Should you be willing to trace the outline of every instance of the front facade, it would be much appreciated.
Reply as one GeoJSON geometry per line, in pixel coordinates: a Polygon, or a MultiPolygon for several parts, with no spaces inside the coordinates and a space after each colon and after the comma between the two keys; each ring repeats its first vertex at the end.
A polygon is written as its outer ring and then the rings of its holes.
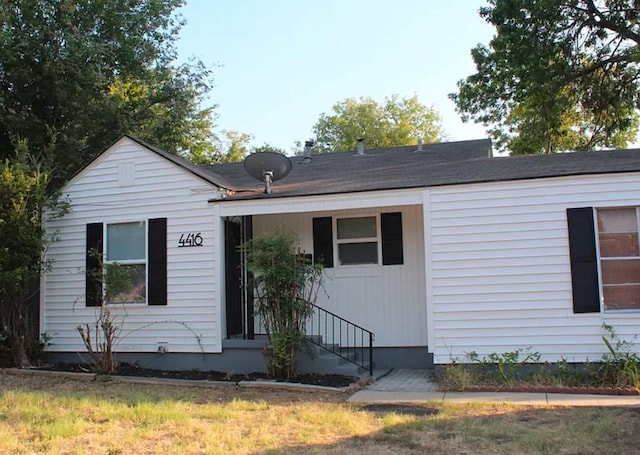
{"type": "Polygon", "coordinates": [[[73,353],[77,362],[77,354],[85,351],[76,326],[94,322],[97,313],[87,269],[91,261],[90,247],[104,254],[104,262],[115,261],[127,264],[140,273],[137,291],[124,303],[108,306],[122,328],[118,352],[157,352],[159,346],[165,345],[173,352],[195,352],[218,353],[222,351],[220,325],[223,315],[220,306],[211,303],[217,286],[218,259],[213,246],[220,233],[207,200],[216,195],[217,187],[124,137],[70,181],[63,192],[71,204],[71,212],[63,218],[48,224],[48,231],[59,239],[48,248],[47,257],[53,260],[51,270],[43,276],[41,287],[42,296],[41,329],[52,337],[51,352],[73,353]],[[151,238],[154,221],[165,225],[165,243],[159,247],[166,249],[165,272],[151,273],[156,245],[151,238]],[[203,240],[197,248],[181,247],[180,236],[195,233],[203,240]],[[162,290],[152,299],[151,289],[159,281],[164,281],[162,290]]]}
{"type": "MultiPolygon", "coordinates": [[[[71,203],[71,214],[47,226],[60,239],[47,250],[53,268],[42,279],[41,330],[52,337],[51,356],[71,361],[85,351],[76,326],[95,321],[94,294],[99,287],[88,272],[95,266],[90,251],[103,252],[103,262],[124,264],[137,278],[136,285],[108,305],[122,328],[116,349],[123,360],[155,368],[251,371],[262,369],[259,320],[252,316],[252,303],[242,258],[236,247],[245,240],[283,226],[296,233],[303,251],[324,264],[324,290],[319,294],[318,306],[375,333],[374,362],[379,367],[421,367],[464,360],[471,351],[481,356],[527,348],[540,353],[543,361],[581,362],[599,359],[605,352],[603,322],[613,326],[620,337],[631,341],[640,329],[640,259],[638,235],[640,196],[640,151],[607,152],[616,164],[589,163],[601,156],[488,158],[486,141],[445,144],[446,150],[394,150],[395,155],[372,151],[368,157],[345,154],[294,163],[291,180],[274,183],[274,193],[249,192],[237,166],[196,168],[134,139],[125,136],[69,182],[64,191],[71,203]]],[[[303,364],[307,370],[331,370],[310,359],[303,364]]]]}

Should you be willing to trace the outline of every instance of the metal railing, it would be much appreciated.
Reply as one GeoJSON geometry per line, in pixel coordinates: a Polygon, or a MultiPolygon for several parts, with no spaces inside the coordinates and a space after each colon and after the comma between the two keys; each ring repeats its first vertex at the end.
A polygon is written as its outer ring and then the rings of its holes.
{"type": "Polygon", "coordinates": [[[308,339],[313,344],[320,347],[349,362],[369,371],[369,375],[373,375],[373,342],[375,337],[374,333],[312,303],[313,312],[308,321],[306,329],[308,339]]]}

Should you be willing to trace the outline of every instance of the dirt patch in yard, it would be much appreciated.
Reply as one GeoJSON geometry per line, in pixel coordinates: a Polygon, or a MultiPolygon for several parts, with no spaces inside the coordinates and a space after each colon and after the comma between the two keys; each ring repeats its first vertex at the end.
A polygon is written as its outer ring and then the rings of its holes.
{"type": "Polygon", "coordinates": [[[360,407],[361,410],[374,413],[380,415],[391,413],[402,415],[407,415],[419,417],[430,416],[438,413],[438,409],[418,405],[398,404],[367,404],[360,407]]]}

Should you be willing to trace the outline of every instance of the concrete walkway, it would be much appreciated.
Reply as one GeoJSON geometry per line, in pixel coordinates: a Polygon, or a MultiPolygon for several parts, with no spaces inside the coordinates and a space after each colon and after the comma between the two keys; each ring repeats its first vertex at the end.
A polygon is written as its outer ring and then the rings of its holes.
{"type": "Polygon", "coordinates": [[[438,390],[438,385],[432,380],[432,371],[421,369],[393,369],[382,377],[376,380],[366,388],[367,390],[384,392],[392,391],[396,392],[400,391],[407,392],[432,392],[438,390]]]}
{"type": "Polygon", "coordinates": [[[628,396],[623,396],[539,393],[487,392],[440,392],[431,377],[429,370],[400,370],[394,370],[365,388],[353,394],[347,401],[357,403],[412,403],[416,404],[428,402],[454,402],[458,403],[479,402],[489,402],[510,403],[523,405],[556,406],[613,406],[640,407],[640,395],[628,396]]]}

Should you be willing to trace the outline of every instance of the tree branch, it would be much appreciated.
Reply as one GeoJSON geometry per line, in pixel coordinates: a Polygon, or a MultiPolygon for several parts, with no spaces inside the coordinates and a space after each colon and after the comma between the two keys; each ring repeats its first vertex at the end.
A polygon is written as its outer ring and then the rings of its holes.
{"type": "Polygon", "coordinates": [[[584,0],[586,4],[588,13],[594,24],[615,32],[625,39],[631,40],[640,45],[640,34],[633,32],[630,28],[619,25],[607,18],[595,5],[594,0],[584,0]]]}
{"type": "Polygon", "coordinates": [[[626,54],[622,54],[624,55],[613,56],[608,59],[596,62],[592,65],[585,68],[579,71],[574,72],[567,77],[567,82],[571,82],[581,78],[594,72],[597,70],[607,66],[614,63],[631,62],[632,60],[630,56],[626,54]]]}

